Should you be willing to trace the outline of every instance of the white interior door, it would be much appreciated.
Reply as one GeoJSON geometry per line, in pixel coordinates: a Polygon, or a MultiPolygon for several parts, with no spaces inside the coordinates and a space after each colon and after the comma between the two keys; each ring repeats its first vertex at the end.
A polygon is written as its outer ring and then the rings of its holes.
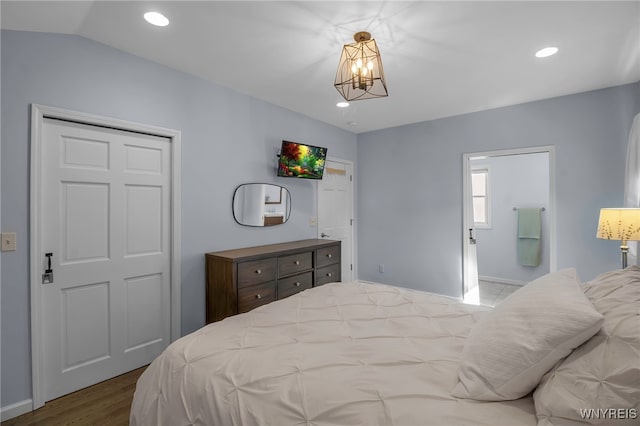
{"type": "Polygon", "coordinates": [[[463,258],[463,299],[465,303],[474,304],[479,304],[480,297],[478,284],[477,248],[474,233],[474,223],[472,194],[470,155],[464,153],[463,160],[463,258]]]}
{"type": "Polygon", "coordinates": [[[44,397],[46,401],[148,364],[169,344],[171,327],[171,209],[171,152],[169,139],[125,131],[45,118],[43,124],[41,191],[42,219],[41,227],[42,273],[48,268],[46,254],[51,253],[52,282],[41,284],[41,303],[44,397]]]}
{"type": "Polygon", "coordinates": [[[341,261],[342,266],[341,281],[350,281],[354,280],[353,269],[353,261],[354,257],[353,242],[354,238],[353,231],[353,164],[347,161],[333,160],[327,160],[325,164],[325,171],[322,179],[318,184],[318,238],[342,241],[341,249],[342,257],[341,261]]]}

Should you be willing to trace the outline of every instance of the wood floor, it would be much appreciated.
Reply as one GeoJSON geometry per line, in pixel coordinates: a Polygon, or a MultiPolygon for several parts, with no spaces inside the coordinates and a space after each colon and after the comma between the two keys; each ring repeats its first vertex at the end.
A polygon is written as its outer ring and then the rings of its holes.
{"type": "Polygon", "coordinates": [[[46,403],[44,407],[37,410],[6,421],[1,423],[1,426],[24,426],[28,425],[51,426],[65,425],[82,426],[125,426],[129,424],[129,413],[136,383],[139,377],[146,368],[144,367],[106,381],[46,403]]]}

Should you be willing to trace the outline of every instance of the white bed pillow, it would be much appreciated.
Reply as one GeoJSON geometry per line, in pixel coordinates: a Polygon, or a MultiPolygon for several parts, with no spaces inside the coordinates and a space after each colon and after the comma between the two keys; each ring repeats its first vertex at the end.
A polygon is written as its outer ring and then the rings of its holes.
{"type": "Polygon", "coordinates": [[[601,327],[603,319],[585,295],[577,279],[575,269],[567,269],[546,275],[529,283],[511,295],[480,319],[472,329],[464,347],[458,373],[459,382],[452,392],[453,396],[488,401],[497,401],[518,399],[530,393],[538,384],[544,374],[569,353],[596,333],[601,327]]]}
{"type": "Polygon", "coordinates": [[[534,399],[539,426],[553,425],[557,426],[595,424],[640,425],[640,267],[632,266],[626,269],[607,273],[584,285],[585,294],[604,317],[604,323],[599,332],[560,363],[544,377],[534,394],[534,399]]]}

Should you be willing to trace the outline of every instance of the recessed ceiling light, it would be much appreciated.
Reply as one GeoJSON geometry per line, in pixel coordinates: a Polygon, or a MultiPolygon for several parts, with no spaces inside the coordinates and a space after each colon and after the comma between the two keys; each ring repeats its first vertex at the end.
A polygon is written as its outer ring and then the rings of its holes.
{"type": "Polygon", "coordinates": [[[151,24],[157,26],[163,27],[168,25],[169,24],[169,20],[162,14],[158,12],[152,11],[144,14],[144,19],[151,24]]]}
{"type": "Polygon", "coordinates": [[[556,47],[546,47],[536,52],[535,56],[539,58],[542,58],[554,55],[558,52],[558,48],[556,47]]]}
{"type": "Polygon", "coordinates": [[[337,107],[341,108],[345,108],[349,106],[350,104],[348,102],[342,101],[336,104],[337,107]]]}

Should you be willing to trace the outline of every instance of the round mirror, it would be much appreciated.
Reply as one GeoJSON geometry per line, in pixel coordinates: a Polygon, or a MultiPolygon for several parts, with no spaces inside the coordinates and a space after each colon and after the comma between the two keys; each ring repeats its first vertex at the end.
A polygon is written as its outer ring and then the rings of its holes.
{"type": "Polygon", "coordinates": [[[291,197],[289,191],[285,188],[277,185],[260,183],[249,183],[238,186],[234,193],[232,206],[234,219],[241,225],[260,227],[267,226],[272,226],[284,223],[289,219],[291,208],[291,197]]]}

